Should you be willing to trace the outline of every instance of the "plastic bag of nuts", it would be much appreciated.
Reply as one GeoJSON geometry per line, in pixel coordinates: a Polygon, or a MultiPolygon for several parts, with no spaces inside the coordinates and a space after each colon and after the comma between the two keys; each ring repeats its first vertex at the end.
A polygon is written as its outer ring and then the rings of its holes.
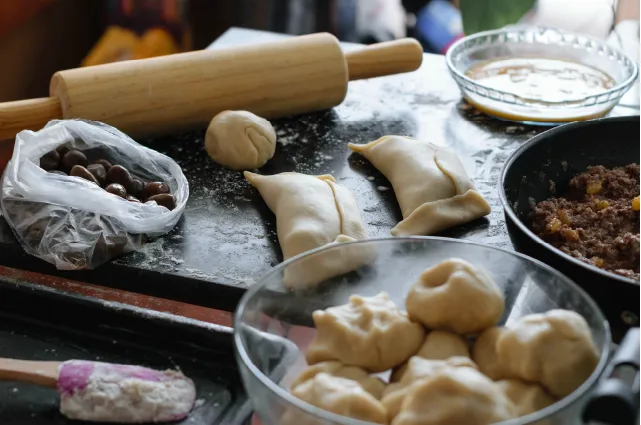
{"type": "Polygon", "coordinates": [[[0,206],[2,214],[27,252],[53,264],[60,270],[92,269],[123,253],[139,249],[147,238],[165,234],[173,228],[184,211],[189,192],[188,183],[179,165],[169,157],[139,144],[120,131],[103,123],[80,120],[55,120],[38,132],[22,131],[16,137],[13,155],[3,174],[0,191],[0,206]]]}

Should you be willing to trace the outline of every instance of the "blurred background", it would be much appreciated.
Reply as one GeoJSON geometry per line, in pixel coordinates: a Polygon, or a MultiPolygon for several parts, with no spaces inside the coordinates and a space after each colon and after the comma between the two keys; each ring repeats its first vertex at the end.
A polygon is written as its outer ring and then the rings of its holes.
{"type": "Polygon", "coordinates": [[[342,41],[370,43],[410,36],[417,38],[428,53],[444,54],[452,43],[464,35],[517,23],[531,23],[558,27],[602,38],[610,38],[638,58],[639,42],[639,0],[90,0],[0,0],[0,101],[6,101],[47,96],[50,77],[57,70],[130,59],[137,59],[205,48],[230,27],[241,27],[293,34],[303,34],[322,31],[332,32],[342,41]]]}

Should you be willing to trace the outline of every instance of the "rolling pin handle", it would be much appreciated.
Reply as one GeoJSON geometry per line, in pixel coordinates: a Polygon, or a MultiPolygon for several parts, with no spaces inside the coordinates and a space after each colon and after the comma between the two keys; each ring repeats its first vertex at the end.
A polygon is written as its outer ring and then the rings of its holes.
{"type": "Polygon", "coordinates": [[[350,81],[370,78],[414,71],[420,67],[423,59],[423,49],[420,43],[411,37],[397,40],[370,45],[362,49],[345,53],[345,57],[347,64],[350,81]]]}
{"type": "Polygon", "coordinates": [[[0,103],[0,141],[15,138],[16,134],[23,130],[40,130],[49,120],[62,118],[62,112],[61,105],[58,99],[54,97],[49,97],[45,98],[40,98],[0,103]]]}

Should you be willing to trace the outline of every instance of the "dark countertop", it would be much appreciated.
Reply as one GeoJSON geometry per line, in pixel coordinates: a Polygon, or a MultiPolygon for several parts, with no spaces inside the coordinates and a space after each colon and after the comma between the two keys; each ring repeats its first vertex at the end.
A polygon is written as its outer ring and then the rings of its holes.
{"type": "MultiPolygon", "coordinates": [[[[311,174],[332,174],[338,182],[352,190],[362,211],[371,237],[389,236],[389,230],[402,218],[389,182],[365,160],[347,149],[347,142],[365,143],[387,134],[408,135],[449,147],[457,152],[480,191],[492,207],[492,213],[487,217],[441,234],[511,249],[497,189],[501,167],[511,152],[531,137],[546,129],[500,121],[484,116],[462,101],[459,90],[449,75],[443,56],[425,54],[422,68],[412,73],[350,83],[347,99],[341,105],[329,111],[273,121],[278,141],[275,157],[259,171],[264,174],[293,171],[311,174]]],[[[282,259],[276,235],[275,218],[256,191],[244,179],[241,173],[223,169],[208,158],[203,145],[204,130],[176,136],[171,136],[142,142],[176,159],[189,181],[191,193],[184,216],[170,233],[146,245],[143,249],[89,272],[57,272],[52,265],[25,255],[4,222],[0,228],[0,263],[6,265],[211,307],[232,310],[245,288],[282,259]]],[[[209,48],[268,40],[279,35],[232,28],[209,48]]]]}

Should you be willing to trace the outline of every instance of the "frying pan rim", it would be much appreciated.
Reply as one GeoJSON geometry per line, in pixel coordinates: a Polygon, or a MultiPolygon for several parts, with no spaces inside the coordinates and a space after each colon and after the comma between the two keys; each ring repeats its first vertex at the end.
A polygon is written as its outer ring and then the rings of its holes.
{"type": "Polygon", "coordinates": [[[570,123],[547,130],[531,138],[510,155],[508,159],[505,163],[501,172],[499,192],[499,197],[503,206],[504,212],[517,228],[539,247],[541,247],[550,253],[570,263],[606,278],[613,279],[619,282],[633,285],[639,287],[641,282],[636,280],[603,270],[573,257],[552,246],[533,233],[517,215],[508,200],[505,189],[505,183],[507,174],[515,161],[533,146],[558,135],[572,131],[578,128],[589,126],[598,125],[604,122],[640,122],[640,116],[634,115],[632,116],[612,117],[608,117],[570,123]]]}

